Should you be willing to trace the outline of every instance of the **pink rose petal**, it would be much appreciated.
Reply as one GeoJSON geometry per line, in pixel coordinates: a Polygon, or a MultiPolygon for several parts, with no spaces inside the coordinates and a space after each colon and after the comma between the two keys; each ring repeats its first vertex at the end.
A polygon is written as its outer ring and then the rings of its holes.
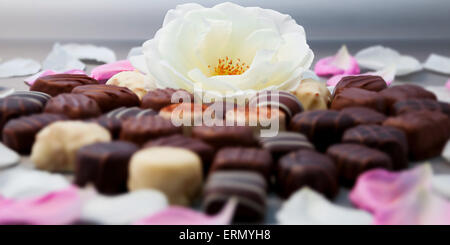
{"type": "Polygon", "coordinates": [[[95,67],[91,72],[91,77],[97,80],[101,83],[106,83],[107,80],[116,74],[123,71],[131,71],[135,70],[135,69],[130,62],[131,61],[125,60],[121,60],[115,62],[102,65],[95,67]]]}
{"type": "Polygon", "coordinates": [[[409,224],[413,225],[426,224],[450,224],[450,202],[434,194],[431,187],[432,170],[430,165],[426,164],[407,171],[397,172],[390,172],[386,170],[378,169],[366,172],[358,178],[357,182],[349,196],[353,204],[374,214],[374,223],[386,225],[401,224],[409,224]]]}
{"type": "Polygon", "coordinates": [[[59,225],[70,224],[76,221],[81,216],[81,201],[77,187],[70,186],[69,188],[47,194],[37,198],[25,199],[17,200],[4,198],[0,196],[0,224],[23,224],[46,225],[59,225]]]}
{"type": "MultiPolygon", "coordinates": [[[[395,78],[395,67],[391,66],[390,66],[386,68],[378,71],[365,73],[356,75],[351,75],[354,76],[371,75],[380,76],[385,80],[388,86],[392,83],[395,78]]],[[[339,74],[341,75],[336,75],[327,80],[326,84],[328,85],[326,86],[336,86],[343,77],[350,76],[346,74],[339,74]]]]}
{"type": "Polygon", "coordinates": [[[223,225],[230,224],[237,204],[237,199],[231,198],[227,203],[219,214],[213,216],[209,216],[199,212],[187,208],[181,207],[170,207],[164,210],[134,223],[136,225],[223,225]]]}
{"type": "Polygon", "coordinates": [[[360,69],[355,58],[350,55],[345,45],[334,55],[336,56],[331,56],[320,59],[316,64],[314,69],[315,73],[319,76],[326,76],[342,74],[352,75],[360,73],[360,69]]]}
{"type": "Polygon", "coordinates": [[[38,78],[50,75],[59,74],[87,74],[82,70],[77,69],[73,69],[60,73],[56,72],[53,70],[45,70],[35,74],[32,76],[28,77],[24,80],[26,84],[30,85],[31,86],[38,78]]]}
{"type": "Polygon", "coordinates": [[[448,90],[450,90],[450,78],[446,83],[446,85],[445,85],[448,90]]]}

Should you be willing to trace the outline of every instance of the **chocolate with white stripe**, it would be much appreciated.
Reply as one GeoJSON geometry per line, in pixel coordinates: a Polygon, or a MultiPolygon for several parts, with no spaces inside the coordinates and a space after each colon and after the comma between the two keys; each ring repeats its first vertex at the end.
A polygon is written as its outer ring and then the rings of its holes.
{"type": "Polygon", "coordinates": [[[45,107],[44,111],[48,113],[62,114],[72,119],[82,119],[95,117],[100,115],[101,111],[96,101],[84,95],[80,94],[61,94],[55,97],[54,97],[48,101],[45,107]]]}
{"type": "Polygon", "coordinates": [[[15,97],[28,98],[35,99],[41,102],[44,107],[45,105],[51,97],[50,95],[42,92],[32,91],[15,91],[15,92],[8,96],[9,97],[15,97]]]}
{"type": "Polygon", "coordinates": [[[259,141],[262,148],[267,150],[271,152],[272,156],[275,160],[279,159],[282,156],[292,151],[308,148],[306,149],[314,149],[314,145],[308,140],[306,136],[300,133],[294,132],[279,132],[276,136],[272,137],[260,137],[259,141]]]}
{"type": "Polygon", "coordinates": [[[142,109],[138,107],[121,107],[107,113],[105,116],[109,118],[115,118],[120,120],[124,120],[128,118],[133,117],[139,118],[143,116],[155,115],[159,114],[157,112],[151,109],[142,109]]]}
{"type": "Polygon", "coordinates": [[[301,103],[296,96],[290,93],[283,91],[265,91],[259,93],[249,101],[250,106],[263,107],[265,106],[268,107],[282,110],[287,116],[288,120],[294,116],[294,115],[303,111],[303,107],[301,103]]]}
{"type": "Polygon", "coordinates": [[[38,100],[33,98],[23,97],[12,97],[8,96],[8,97],[0,99],[0,133],[5,124],[11,119],[13,119],[22,116],[39,113],[43,110],[44,106],[42,102],[38,100]]]}
{"type": "Polygon", "coordinates": [[[247,171],[217,171],[210,175],[204,188],[202,205],[207,214],[217,214],[230,198],[237,198],[238,202],[234,217],[234,222],[253,222],[260,221],[264,218],[266,206],[266,194],[267,184],[264,178],[260,174],[247,171]]]}

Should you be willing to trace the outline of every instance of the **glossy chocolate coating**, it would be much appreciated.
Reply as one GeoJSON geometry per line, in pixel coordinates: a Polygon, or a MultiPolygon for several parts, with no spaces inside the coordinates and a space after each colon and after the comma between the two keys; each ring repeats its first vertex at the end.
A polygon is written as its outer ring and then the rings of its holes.
{"type": "Polygon", "coordinates": [[[383,123],[387,118],[385,115],[372,109],[364,107],[348,107],[341,110],[341,112],[350,116],[355,120],[357,124],[377,124],[379,125],[383,123]]]}
{"type": "Polygon", "coordinates": [[[141,107],[144,108],[149,108],[158,111],[162,108],[173,103],[192,102],[193,102],[193,95],[185,90],[179,89],[165,88],[167,89],[158,89],[153,91],[149,91],[142,99],[142,102],[141,107]],[[177,92],[181,94],[182,94],[183,99],[185,97],[190,99],[190,101],[176,101],[172,102],[171,99],[172,99],[172,95],[177,92]]]}
{"type": "Polygon", "coordinates": [[[31,91],[37,91],[42,92],[48,94],[52,96],[56,96],[63,93],[70,93],[75,87],[83,85],[92,84],[98,84],[98,81],[88,76],[80,74],[56,74],[42,77],[37,79],[30,88],[31,91]]]}
{"type": "Polygon", "coordinates": [[[333,94],[333,97],[337,95],[344,90],[348,88],[358,88],[375,92],[379,92],[380,91],[387,88],[387,84],[382,77],[378,76],[366,75],[362,76],[347,76],[342,78],[335,87],[333,94]]]}
{"type": "Polygon", "coordinates": [[[306,136],[300,133],[294,132],[279,132],[276,136],[272,137],[260,137],[259,141],[262,148],[267,150],[271,153],[274,160],[278,160],[282,156],[292,151],[303,149],[314,149],[314,145],[308,140],[306,136]]]}
{"type": "Polygon", "coordinates": [[[292,152],[284,156],[279,160],[278,167],[277,185],[281,196],[287,198],[297,190],[305,186],[307,186],[323,194],[329,198],[333,198],[338,192],[338,175],[337,170],[333,161],[329,156],[314,151],[312,150],[304,149],[298,151],[292,152]]]}
{"type": "Polygon", "coordinates": [[[296,96],[290,93],[282,91],[264,91],[266,92],[261,92],[257,94],[254,98],[250,99],[249,104],[252,106],[261,107],[265,106],[282,110],[286,115],[288,119],[292,118],[294,115],[303,111],[303,107],[299,100],[298,100],[296,96]]]}
{"type": "Polygon", "coordinates": [[[2,139],[3,143],[10,148],[20,153],[25,154],[29,154],[32,146],[34,142],[36,134],[43,128],[49,124],[56,121],[68,119],[63,115],[44,113],[41,114],[34,114],[29,116],[25,116],[10,120],[3,128],[2,139]]]}
{"type": "Polygon", "coordinates": [[[100,116],[100,117],[93,119],[88,120],[91,122],[94,122],[100,125],[106,129],[110,132],[113,139],[118,139],[119,137],[122,126],[122,121],[116,118],[104,116],[100,116]]]}
{"type": "Polygon", "coordinates": [[[111,85],[98,84],[96,85],[89,85],[79,86],[73,89],[72,93],[85,95],[96,101],[99,106],[103,112],[108,112],[112,110],[123,106],[127,107],[140,106],[140,101],[137,95],[126,87],[122,87],[111,85]]]}
{"type": "Polygon", "coordinates": [[[16,97],[25,98],[29,98],[37,100],[41,102],[44,107],[45,105],[51,97],[50,95],[42,92],[32,91],[15,91],[15,92],[8,96],[9,97],[16,97]]]}
{"type": "Polygon", "coordinates": [[[353,118],[346,114],[330,110],[317,110],[315,111],[309,111],[298,114],[291,120],[290,126],[290,130],[301,133],[307,136],[310,141],[314,144],[317,150],[324,152],[329,145],[340,142],[343,132],[347,129],[354,126],[356,123],[353,118]]]}
{"type": "Polygon", "coordinates": [[[18,117],[42,112],[43,108],[43,104],[38,100],[32,98],[18,97],[8,97],[0,99],[0,133],[5,124],[10,120],[18,117]]]}
{"type": "Polygon", "coordinates": [[[450,105],[449,103],[441,102],[435,100],[429,99],[405,99],[407,100],[402,100],[395,103],[392,107],[392,114],[394,115],[398,115],[416,111],[425,110],[435,111],[439,111],[445,114],[450,117],[450,105]]]}
{"type": "Polygon", "coordinates": [[[54,97],[48,101],[45,107],[44,111],[47,113],[63,114],[72,119],[82,119],[96,117],[101,115],[101,111],[96,101],[84,95],[80,94],[61,94],[55,97],[54,97]]]}
{"type": "Polygon", "coordinates": [[[107,113],[105,116],[109,118],[115,118],[120,120],[124,120],[131,117],[136,117],[138,118],[144,116],[155,115],[159,114],[157,112],[151,109],[142,109],[138,107],[121,107],[107,113]]]}
{"type": "Polygon", "coordinates": [[[397,102],[403,100],[416,98],[417,99],[428,99],[437,100],[436,96],[432,93],[419,86],[411,84],[404,84],[406,85],[392,86],[378,93],[385,98],[385,102],[389,113],[392,114],[392,106],[397,102]]]}
{"type": "Polygon", "coordinates": [[[249,127],[241,126],[195,126],[192,130],[192,137],[200,139],[214,147],[217,150],[223,147],[230,146],[256,146],[257,142],[253,134],[253,130],[249,127]]]}
{"type": "Polygon", "coordinates": [[[394,170],[399,170],[407,168],[408,164],[408,147],[407,140],[406,136],[403,131],[393,127],[384,126],[376,125],[361,125],[345,131],[345,132],[341,140],[345,143],[354,143],[366,145],[366,146],[377,149],[384,152],[390,156],[392,160],[394,170]]]}
{"type": "Polygon", "coordinates": [[[352,186],[355,182],[359,175],[368,170],[378,168],[382,168],[390,170],[392,169],[392,161],[389,155],[381,151],[358,144],[351,144],[345,143],[343,144],[338,144],[330,146],[327,150],[326,154],[330,156],[334,160],[340,179],[341,183],[347,186],[352,186]]]}
{"type": "Polygon", "coordinates": [[[371,91],[358,88],[347,88],[343,90],[333,98],[330,109],[339,110],[349,107],[353,107],[357,106],[366,107],[373,109],[382,113],[386,112],[386,108],[384,98],[376,92],[371,91]]]}

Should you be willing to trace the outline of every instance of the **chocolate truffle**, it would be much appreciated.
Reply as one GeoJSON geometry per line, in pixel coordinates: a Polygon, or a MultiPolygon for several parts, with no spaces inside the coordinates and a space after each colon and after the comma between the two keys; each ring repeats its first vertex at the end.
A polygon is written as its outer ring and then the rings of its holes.
{"type": "Polygon", "coordinates": [[[255,148],[235,147],[229,147],[219,150],[215,156],[213,163],[211,167],[210,172],[227,170],[244,170],[257,172],[269,180],[273,162],[269,151],[262,149],[255,148]]]}
{"type": "Polygon", "coordinates": [[[55,97],[54,97],[48,101],[45,107],[44,112],[49,113],[61,114],[65,115],[69,118],[74,119],[82,119],[96,117],[101,115],[101,111],[96,101],[84,95],[80,94],[61,94],[55,97]]]}
{"type": "Polygon", "coordinates": [[[274,160],[278,160],[282,156],[292,151],[303,149],[314,149],[313,143],[310,143],[306,136],[300,133],[294,132],[279,132],[276,136],[272,137],[260,137],[259,141],[262,148],[267,150],[271,153],[274,160]]]}
{"type": "Polygon", "coordinates": [[[369,147],[377,149],[386,153],[391,157],[394,170],[398,170],[405,169],[408,165],[408,148],[406,135],[400,130],[396,128],[392,127],[376,125],[361,125],[356,127],[349,129],[343,134],[342,141],[345,143],[356,143],[365,145],[369,147]]]}
{"type": "Polygon", "coordinates": [[[150,76],[145,75],[138,71],[122,71],[124,72],[117,73],[106,82],[106,85],[112,85],[129,88],[132,91],[141,99],[148,91],[156,89],[156,84],[148,77],[150,76]]]}
{"type": "Polygon", "coordinates": [[[100,193],[111,194],[123,193],[127,191],[127,185],[129,161],[131,157],[138,149],[138,147],[132,143],[120,141],[114,141],[112,142],[104,142],[91,144],[80,148],[76,153],[75,172],[75,184],[82,187],[86,185],[87,183],[92,182],[96,188],[100,193]]]}
{"type": "Polygon", "coordinates": [[[278,167],[277,185],[281,196],[287,198],[297,190],[305,186],[307,186],[323,194],[329,198],[333,198],[337,193],[339,189],[338,186],[338,175],[337,170],[333,161],[329,156],[307,149],[303,149],[298,151],[292,152],[284,156],[279,160],[278,167]]]}
{"type": "Polygon", "coordinates": [[[432,93],[419,86],[410,84],[404,84],[406,85],[392,86],[378,93],[385,98],[385,102],[388,109],[391,114],[392,110],[392,106],[398,101],[415,98],[418,99],[428,99],[437,100],[436,96],[432,93]]]}
{"type": "Polygon", "coordinates": [[[362,76],[347,76],[342,78],[335,87],[334,91],[333,92],[333,97],[334,97],[344,90],[348,88],[358,88],[375,92],[378,92],[382,90],[387,88],[387,84],[382,77],[378,76],[368,75],[364,75],[362,76]]]}
{"type": "Polygon", "coordinates": [[[333,159],[338,171],[339,177],[342,183],[347,186],[353,186],[359,175],[368,170],[377,168],[392,169],[392,160],[387,154],[381,151],[367,147],[367,146],[356,144],[337,144],[329,147],[326,153],[333,159]]]}
{"type": "Polygon", "coordinates": [[[394,115],[398,115],[415,111],[426,110],[435,111],[439,111],[445,114],[450,117],[450,105],[449,103],[441,102],[435,100],[429,99],[405,99],[407,100],[402,100],[395,103],[392,107],[392,114],[394,115]]]}
{"type": "Polygon", "coordinates": [[[162,108],[173,103],[180,103],[193,102],[193,95],[185,90],[179,89],[165,88],[167,89],[157,89],[153,91],[149,91],[142,99],[141,108],[149,108],[158,111],[162,108]],[[175,100],[177,101],[172,101],[172,95],[176,93],[177,95],[175,99],[183,98],[183,101],[175,100]]]}
{"type": "Polygon", "coordinates": [[[267,184],[265,179],[258,173],[247,171],[218,171],[211,174],[208,179],[203,191],[203,197],[202,206],[206,213],[213,215],[219,213],[227,202],[232,198],[236,198],[238,203],[234,214],[233,222],[252,222],[264,220],[266,207],[266,195],[267,184]]]}
{"type": "Polygon", "coordinates": [[[128,186],[130,191],[142,189],[155,189],[165,193],[171,205],[189,205],[195,196],[199,193],[202,183],[202,172],[201,161],[198,155],[191,151],[182,148],[170,147],[149,147],[141,150],[135,153],[130,160],[128,186]]]}
{"type": "Polygon", "coordinates": [[[140,101],[136,94],[132,92],[132,91],[125,87],[121,87],[110,85],[96,84],[98,85],[89,85],[79,86],[73,89],[71,93],[81,94],[85,95],[96,101],[103,112],[107,112],[112,110],[123,106],[127,107],[140,106],[140,101]]]}
{"type": "Polygon", "coordinates": [[[387,117],[383,114],[372,109],[364,107],[346,107],[348,108],[344,108],[341,112],[350,116],[354,119],[357,124],[381,124],[385,121],[387,117]]]}
{"type": "Polygon", "coordinates": [[[44,106],[40,101],[32,98],[22,97],[8,97],[0,99],[0,133],[5,124],[10,120],[18,117],[42,112],[44,106]]]}
{"type": "Polygon", "coordinates": [[[98,84],[98,81],[86,75],[78,74],[56,74],[42,77],[37,79],[30,88],[31,91],[37,91],[41,92],[46,93],[52,96],[56,96],[63,93],[71,93],[72,89],[78,86],[90,84],[98,84]]]}
{"type": "Polygon", "coordinates": [[[197,126],[193,128],[192,133],[192,137],[200,139],[205,142],[212,146],[217,150],[223,147],[230,146],[256,146],[257,142],[250,127],[240,126],[197,126]]]}
{"type": "Polygon", "coordinates": [[[97,118],[91,119],[89,119],[88,122],[91,122],[96,123],[103,127],[109,131],[113,139],[118,139],[120,135],[120,133],[122,126],[122,121],[116,118],[111,117],[111,118],[106,116],[102,116],[97,118]]]}
{"type": "Polygon", "coordinates": [[[298,86],[294,92],[295,97],[296,96],[303,106],[304,110],[322,110],[327,109],[330,102],[331,95],[330,92],[323,82],[312,80],[314,79],[306,79],[301,81],[300,85],[298,86]]]}
{"type": "Polygon", "coordinates": [[[265,91],[263,92],[259,92],[255,97],[251,98],[249,102],[250,106],[261,107],[267,107],[282,110],[285,114],[288,120],[294,116],[294,115],[303,111],[303,107],[301,103],[296,96],[290,93],[282,91],[265,91]]]}
{"type": "Polygon", "coordinates": [[[105,129],[97,124],[78,121],[59,121],[50,124],[37,133],[35,142],[32,147],[31,160],[37,168],[49,171],[73,171],[75,164],[75,156],[77,151],[83,146],[99,142],[109,142],[111,139],[110,133],[105,129]]]}
{"type": "Polygon", "coordinates": [[[264,106],[262,107],[239,107],[233,110],[228,111],[225,116],[226,120],[226,125],[247,126],[251,127],[256,134],[263,135],[264,132],[273,132],[272,135],[279,131],[286,131],[286,114],[282,110],[274,108],[269,108],[264,106]]]}
{"type": "Polygon", "coordinates": [[[373,109],[382,113],[384,113],[386,110],[384,98],[377,93],[372,91],[356,88],[347,88],[343,90],[333,98],[330,108],[336,110],[340,110],[347,107],[353,107],[357,106],[366,107],[373,109]]]}
{"type": "Polygon", "coordinates": [[[170,121],[163,118],[159,116],[144,116],[139,118],[128,118],[122,122],[122,127],[120,135],[120,139],[123,140],[133,142],[138,145],[142,145],[148,141],[154,139],[165,136],[182,133],[182,128],[174,126],[170,121]]]}
{"type": "Polygon", "coordinates": [[[3,129],[2,138],[3,143],[10,148],[20,153],[25,154],[29,154],[32,146],[34,142],[36,134],[43,128],[49,124],[53,122],[68,119],[63,115],[52,114],[46,113],[41,114],[35,114],[33,115],[20,117],[16,119],[11,120],[7,123],[3,129]]]}
{"type": "Polygon", "coordinates": [[[138,107],[120,107],[118,108],[113,110],[107,113],[105,116],[109,118],[115,118],[120,120],[124,120],[131,117],[135,117],[138,118],[144,116],[156,115],[159,113],[151,109],[142,109],[138,107]]]}
{"type": "Polygon", "coordinates": [[[171,135],[173,136],[162,137],[155,140],[152,140],[148,142],[143,146],[144,148],[158,146],[169,146],[183,148],[190,150],[200,156],[202,161],[203,173],[206,175],[213,160],[214,154],[214,148],[206,143],[199,139],[190,138],[182,135],[171,135]]]}
{"type": "Polygon", "coordinates": [[[45,93],[34,91],[16,91],[7,97],[16,97],[25,98],[29,98],[37,100],[41,102],[44,107],[45,105],[51,97],[50,95],[45,93]]]}
{"type": "Polygon", "coordinates": [[[317,150],[324,152],[329,145],[340,142],[343,132],[347,129],[354,126],[356,123],[353,118],[346,114],[330,110],[317,110],[315,111],[309,111],[298,114],[291,120],[290,127],[291,131],[299,132],[307,136],[310,141],[314,144],[317,150]]]}
{"type": "Polygon", "coordinates": [[[423,110],[421,111],[412,112],[400,115],[396,117],[391,117],[386,120],[383,125],[395,127],[405,132],[408,142],[409,154],[410,160],[420,160],[432,157],[439,156],[441,153],[450,136],[450,118],[440,112],[423,110]]]}

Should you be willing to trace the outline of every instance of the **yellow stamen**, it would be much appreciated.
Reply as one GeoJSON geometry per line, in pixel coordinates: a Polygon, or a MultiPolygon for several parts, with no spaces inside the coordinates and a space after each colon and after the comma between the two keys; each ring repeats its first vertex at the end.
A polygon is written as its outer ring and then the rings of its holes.
{"type": "Polygon", "coordinates": [[[240,64],[241,60],[237,57],[237,62],[233,63],[233,60],[227,56],[226,55],[225,59],[218,59],[218,65],[214,67],[213,71],[212,68],[209,64],[207,68],[211,69],[212,76],[219,75],[239,75],[245,72],[249,67],[249,66],[244,63],[240,64]]]}

